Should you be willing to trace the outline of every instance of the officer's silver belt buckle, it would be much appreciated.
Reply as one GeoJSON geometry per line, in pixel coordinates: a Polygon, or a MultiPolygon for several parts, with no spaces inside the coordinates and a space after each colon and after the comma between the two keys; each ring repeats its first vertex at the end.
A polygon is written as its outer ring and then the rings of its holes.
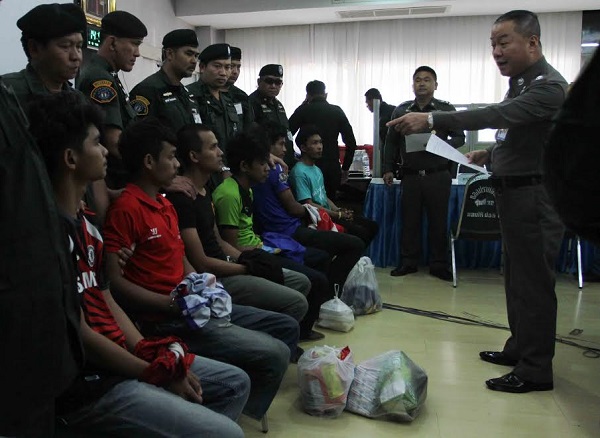
{"type": "Polygon", "coordinates": [[[426,176],[426,170],[422,169],[424,170],[418,170],[418,175],[422,177],[425,176],[426,176]]]}

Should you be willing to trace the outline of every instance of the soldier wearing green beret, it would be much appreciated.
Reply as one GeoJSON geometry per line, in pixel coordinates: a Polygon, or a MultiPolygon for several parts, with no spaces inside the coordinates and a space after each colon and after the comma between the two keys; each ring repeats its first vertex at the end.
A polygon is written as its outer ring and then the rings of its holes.
{"type": "Polygon", "coordinates": [[[159,71],[151,75],[138,84],[130,93],[131,103],[139,118],[154,116],[175,132],[187,124],[202,122],[195,96],[190,89],[181,83],[182,78],[191,77],[196,69],[199,53],[196,33],[190,29],[177,29],[167,34],[163,39],[163,65],[159,71]]]}
{"type": "Polygon", "coordinates": [[[295,164],[296,160],[294,156],[293,137],[289,129],[289,121],[282,103],[277,99],[283,84],[283,66],[276,64],[268,64],[261,68],[257,82],[257,90],[250,94],[249,99],[254,114],[255,122],[262,126],[268,121],[277,123],[285,127],[287,131],[285,163],[291,168],[295,164]]]}
{"type": "Polygon", "coordinates": [[[123,129],[135,118],[136,114],[129,102],[129,97],[118,76],[119,71],[130,72],[140,54],[139,48],[147,34],[146,26],[135,16],[125,11],[115,11],[108,14],[102,19],[101,32],[101,42],[97,54],[93,54],[82,71],[76,87],[93,102],[102,108],[105,114],[105,123],[102,130],[102,143],[109,151],[106,183],[110,189],[119,189],[124,187],[127,181],[127,175],[121,163],[118,148],[118,140],[123,129]]]}

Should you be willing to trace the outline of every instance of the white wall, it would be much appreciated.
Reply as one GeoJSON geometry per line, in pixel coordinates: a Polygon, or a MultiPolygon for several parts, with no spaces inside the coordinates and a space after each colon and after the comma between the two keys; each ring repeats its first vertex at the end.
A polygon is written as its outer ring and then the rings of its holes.
{"type": "MultiPolygon", "coordinates": [[[[179,28],[194,28],[183,21],[175,17],[172,2],[167,0],[117,0],[118,9],[127,11],[137,16],[148,28],[149,33],[145,40],[141,50],[142,54],[131,73],[121,73],[121,77],[126,88],[130,89],[143,79],[158,70],[156,60],[160,58],[162,38],[170,31],[179,28]]],[[[27,60],[20,43],[21,32],[16,25],[16,21],[28,11],[39,4],[54,3],[58,0],[1,0],[0,5],[0,47],[2,47],[2,62],[0,66],[0,74],[3,74],[23,69],[26,64],[27,60]]]]}
{"type": "Polygon", "coordinates": [[[0,2],[0,47],[2,47],[2,61],[0,65],[0,74],[3,74],[23,69],[26,64],[27,60],[22,48],[20,41],[21,32],[16,25],[17,20],[34,7],[41,4],[53,3],[57,1],[49,0],[4,0],[0,2]]]}
{"type": "Polygon", "coordinates": [[[157,61],[160,59],[163,36],[172,30],[181,28],[192,29],[194,28],[175,16],[172,2],[167,0],[117,0],[117,8],[131,13],[140,19],[146,26],[148,30],[148,35],[145,39],[141,49],[142,57],[138,58],[135,66],[132,72],[128,73],[120,73],[121,79],[126,89],[129,91],[138,83],[146,77],[158,70],[157,61]]]}

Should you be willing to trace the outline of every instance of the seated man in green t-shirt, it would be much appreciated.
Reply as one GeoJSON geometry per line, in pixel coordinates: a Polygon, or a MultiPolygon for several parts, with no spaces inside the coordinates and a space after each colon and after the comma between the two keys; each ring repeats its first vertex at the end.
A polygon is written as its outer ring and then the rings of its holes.
{"type": "MultiPolygon", "coordinates": [[[[217,223],[222,238],[240,251],[264,246],[261,238],[253,231],[253,198],[251,186],[265,181],[269,172],[268,160],[270,152],[268,141],[260,136],[241,133],[233,137],[227,145],[227,158],[233,176],[224,180],[212,194],[217,223]]],[[[332,296],[326,275],[329,270],[330,256],[324,251],[307,247],[304,256],[304,265],[282,256],[279,259],[283,267],[305,274],[311,282],[311,290],[307,297],[309,308],[304,318],[300,323],[300,340],[317,340],[323,338],[323,335],[311,329],[318,316],[320,305],[332,296]]]]}

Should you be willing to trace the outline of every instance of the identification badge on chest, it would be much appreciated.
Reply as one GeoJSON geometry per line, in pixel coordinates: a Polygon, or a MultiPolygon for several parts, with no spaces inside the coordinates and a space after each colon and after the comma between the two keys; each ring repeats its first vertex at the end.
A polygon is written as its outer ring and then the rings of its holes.
{"type": "Polygon", "coordinates": [[[239,103],[235,103],[234,105],[236,112],[238,115],[242,115],[243,113],[243,111],[242,104],[238,102],[239,103]]]}
{"type": "Polygon", "coordinates": [[[199,124],[203,123],[202,122],[200,115],[197,109],[195,108],[192,109],[193,120],[194,118],[194,123],[199,124]]]}
{"type": "Polygon", "coordinates": [[[289,141],[293,142],[293,136],[291,132],[291,131],[288,130],[287,133],[287,137],[289,141]]]}
{"type": "Polygon", "coordinates": [[[497,130],[495,137],[496,141],[500,143],[500,142],[504,142],[506,138],[508,132],[508,128],[504,128],[506,129],[501,129],[497,130]]]}

